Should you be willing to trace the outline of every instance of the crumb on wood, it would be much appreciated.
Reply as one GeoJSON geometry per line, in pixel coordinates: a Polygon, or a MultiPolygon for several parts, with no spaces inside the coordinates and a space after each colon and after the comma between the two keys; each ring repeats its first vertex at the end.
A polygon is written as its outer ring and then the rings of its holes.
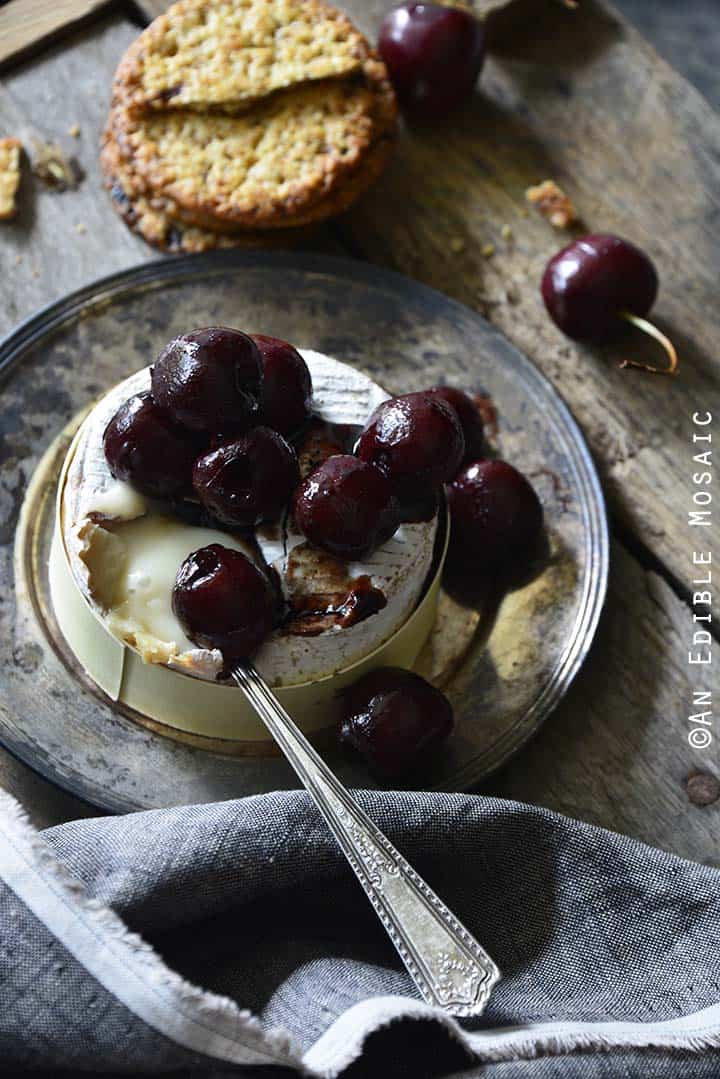
{"type": "Polygon", "coordinates": [[[34,145],[34,154],[32,166],[33,173],[48,187],[59,192],[77,188],[84,176],[82,168],[74,157],[68,157],[58,144],[36,141],[34,145]]]}
{"type": "Polygon", "coordinates": [[[81,129],[79,124],[75,123],[70,126],[68,130],[69,135],[74,138],[79,138],[81,133],[81,129]]]}
{"type": "Polygon", "coordinates": [[[552,180],[546,180],[536,186],[527,189],[525,195],[527,200],[534,205],[553,227],[560,229],[566,229],[577,220],[577,213],[571,201],[562,189],[552,180]]]}
{"type": "Polygon", "coordinates": [[[484,258],[490,258],[494,254],[496,249],[494,244],[490,243],[485,243],[481,248],[481,253],[484,258]]]}
{"type": "Polygon", "coordinates": [[[0,220],[8,220],[15,216],[17,210],[16,195],[20,180],[21,158],[21,142],[16,138],[12,137],[0,138],[0,220]]]}
{"type": "Polygon", "coordinates": [[[458,237],[453,237],[450,241],[450,248],[453,253],[457,254],[462,253],[465,249],[465,242],[462,238],[458,237]]]}
{"type": "Polygon", "coordinates": [[[513,233],[512,229],[509,224],[504,224],[501,229],[501,236],[503,240],[508,241],[513,238],[513,233]]]}
{"type": "Polygon", "coordinates": [[[699,770],[694,770],[688,774],[685,784],[689,802],[699,806],[708,806],[717,801],[720,796],[720,782],[717,777],[707,772],[699,770]]]}

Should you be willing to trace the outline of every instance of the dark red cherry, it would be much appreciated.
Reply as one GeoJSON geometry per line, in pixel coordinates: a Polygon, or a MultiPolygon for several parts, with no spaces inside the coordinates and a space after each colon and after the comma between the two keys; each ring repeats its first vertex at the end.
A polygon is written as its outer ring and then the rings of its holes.
{"type": "Polygon", "coordinates": [[[297,526],[312,544],[342,558],[364,558],[393,535],[399,524],[398,503],[390,480],[376,468],[351,455],[337,455],[329,458],[311,473],[297,489],[294,501],[294,515],[297,526]]]}
{"type": "Polygon", "coordinates": [[[484,447],[484,425],[479,411],[476,405],[469,395],[458,388],[447,386],[435,386],[428,392],[440,397],[454,408],[458,416],[463,432],[465,443],[465,460],[477,460],[482,454],[484,447]]]}
{"type": "Polygon", "coordinates": [[[199,457],[195,463],[192,479],[194,488],[205,509],[225,525],[240,527],[252,527],[264,521],[273,522],[281,518],[300,479],[297,455],[280,434],[267,427],[260,426],[253,429],[236,441],[225,444],[199,457]]]}
{"type": "Polygon", "coordinates": [[[547,264],[541,283],[541,294],[551,318],[564,333],[577,340],[601,343],[617,337],[630,323],[659,341],[668,356],[668,368],[659,368],[641,361],[626,358],[620,363],[620,367],[636,367],[651,373],[674,375],[677,369],[678,359],[673,343],[656,327],[645,319],[656,298],[658,287],[658,277],[654,265],[646,254],[630,242],[612,234],[593,234],[574,241],[556,254],[547,264]]]}
{"type": "Polygon", "coordinates": [[[362,677],[346,694],[346,710],[338,732],[341,742],[359,752],[373,771],[384,778],[395,778],[416,770],[428,762],[439,745],[453,731],[453,709],[442,692],[413,672],[397,668],[379,668],[362,677]]]}
{"type": "Polygon", "coordinates": [[[190,554],[181,565],[177,575],[172,598],[172,607],[189,639],[201,647],[220,650],[226,661],[251,656],[269,635],[276,624],[278,611],[277,597],[267,577],[243,554],[220,544],[212,544],[190,554]]]}
{"type": "Polygon", "coordinates": [[[401,5],[388,13],[381,26],[378,47],[403,108],[421,119],[440,119],[471,97],[485,57],[485,37],[482,23],[467,11],[432,3],[411,2],[401,5]]]}
{"type": "Polygon", "coordinates": [[[191,471],[197,448],[192,437],[175,423],[153,400],[150,393],[142,393],[127,400],[118,410],[105,429],[103,440],[104,452],[113,476],[128,482],[145,496],[162,499],[174,499],[191,492],[191,471]]]}
{"type": "Polygon", "coordinates": [[[535,490],[525,477],[511,465],[501,460],[483,460],[471,464],[462,469],[448,488],[448,498],[451,514],[449,561],[460,562],[481,574],[494,570],[517,569],[517,560],[529,557],[537,548],[543,525],[543,510],[535,490]]]}
{"type": "Polygon", "coordinates": [[[166,346],[152,369],[152,390],[154,398],[179,423],[193,430],[209,434],[229,436],[244,431],[255,421],[258,412],[262,380],[262,365],[259,350],[251,337],[237,330],[223,327],[207,327],[179,336],[166,346]]]}
{"type": "Polygon", "coordinates": [[[563,332],[574,339],[601,342],[617,336],[627,327],[622,314],[629,313],[642,317],[648,313],[657,295],[658,279],[654,265],[645,253],[628,241],[609,234],[593,234],[574,241],[560,251],[549,261],[544,274],[541,287],[543,299],[553,320],[563,332]]]}
{"type": "Polygon", "coordinates": [[[263,380],[260,422],[288,437],[298,431],[311,415],[312,393],[312,381],[308,367],[301,355],[292,345],[280,339],[262,335],[254,335],[253,338],[260,352],[263,369],[263,380]]]}
{"type": "Polygon", "coordinates": [[[465,446],[462,428],[456,410],[438,395],[424,392],[409,394],[384,401],[373,413],[361,435],[356,447],[357,456],[381,469],[392,479],[400,498],[403,520],[424,520],[428,515],[420,511],[415,512],[418,499],[436,496],[438,489],[455,475],[464,456],[465,446]]]}

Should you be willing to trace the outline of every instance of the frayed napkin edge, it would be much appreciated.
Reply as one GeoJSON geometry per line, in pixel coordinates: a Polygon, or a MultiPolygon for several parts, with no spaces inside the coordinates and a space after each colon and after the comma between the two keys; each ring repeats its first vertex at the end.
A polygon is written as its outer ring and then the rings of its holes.
{"type": "Polygon", "coordinates": [[[266,1030],[259,1019],[227,997],[202,989],[169,968],[146,940],[130,930],[113,910],[87,895],[85,886],[59,861],[33,825],[22,806],[6,792],[0,790],[0,879],[95,979],[128,1010],[152,1028],[187,1050],[234,1063],[270,1063],[305,1071],[300,1052],[291,1035],[280,1029],[266,1030]],[[133,992],[129,984],[134,980],[147,987],[156,999],[154,1008],[143,1007],[142,994],[133,992]],[[82,938],[93,941],[93,951],[81,945],[82,938]]]}

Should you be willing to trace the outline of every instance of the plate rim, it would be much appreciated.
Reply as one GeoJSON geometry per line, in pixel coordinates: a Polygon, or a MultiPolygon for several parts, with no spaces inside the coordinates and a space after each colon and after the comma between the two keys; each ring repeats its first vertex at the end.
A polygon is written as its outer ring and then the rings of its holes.
{"type": "MultiPolygon", "coordinates": [[[[492,753],[492,764],[483,771],[480,766],[485,754],[478,754],[455,774],[454,783],[431,785],[428,790],[463,791],[487,779],[525,746],[561,701],[585,661],[594,640],[607,594],[609,572],[610,540],[606,502],[600,479],[586,438],[562,394],[530,358],[476,310],[433,287],[387,267],[355,258],[310,251],[251,251],[227,250],[149,260],[98,278],[33,312],[0,339],[0,387],[37,341],[51,335],[76,318],[133,291],[161,288],[195,278],[210,277],[228,267],[236,269],[245,265],[284,266],[300,272],[314,272],[337,277],[348,277],[374,287],[382,287],[383,279],[396,291],[411,293],[415,299],[424,294],[430,304],[454,307],[483,323],[518,354],[537,383],[554,401],[573,449],[572,466],[585,497],[582,502],[583,530],[591,540],[584,591],[569,641],[546,684],[523,717],[524,727],[518,738],[517,724],[487,750],[492,753]]],[[[5,731],[0,726],[0,746],[40,776],[93,806],[114,812],[129,810],[125,798],[109,793],[102,802],[88,796],[92,781],[72,783],[53,768],[50,760],[42,767],[5,740],[5,731]]]]}

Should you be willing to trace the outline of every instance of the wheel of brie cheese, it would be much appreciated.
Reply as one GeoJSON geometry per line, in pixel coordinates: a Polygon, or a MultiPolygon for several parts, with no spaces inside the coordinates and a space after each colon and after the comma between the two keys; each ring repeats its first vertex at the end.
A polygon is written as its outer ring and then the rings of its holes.
{"type": "MultiPolygon", "coordinates": [[[[73,583],[96,622],[123,648],[153,667],[193,677],[193,694],[205,683],[218,687],[225,660],[218,649],[198,647],[188,637],[173,610],[172,593],[179,567],[192,552],[216,543],[240,552],[266,572],[269,569],[277,578],[285,602],[285,614],[280,624],[262,644],[252,661],[273,688],[285,690],[314,683],[328,683],[328,695],[337,693],[334,676],[375,655],[378,663],[387,662],[382,646],[393,641],[427,593],[438,533],[438,518],[405,524],[368,556],[354,562],[336,558],[308,542],[288,512],[274,525],[262,524],[251,531],[232,530],[208,521],[195,502],[185,501],[178,512],[141,494],[130,484],[113,477],[103,448],[104,431],[119,407],[132,396],[150,390],[151,372],[149,366],[135,373],[116,386],[88,413],[68,455],[58,507],[58,544],[73,583]]],[[[312,376],[314,416],[297,447],[301,476],[332,454],[348,453],[371,412],[389,395],[370,378],[343,363],[312,350],[300,350],[312,376]]],[[[426,615],[406,645],[412,658],[417,654],[433,620],[426,615]]],[[[228,724],[214,724],[211,717],[194,729],[217,736],[228,724]]],[[[247,723],[239,736],[247,735],[247,723]]]]}

